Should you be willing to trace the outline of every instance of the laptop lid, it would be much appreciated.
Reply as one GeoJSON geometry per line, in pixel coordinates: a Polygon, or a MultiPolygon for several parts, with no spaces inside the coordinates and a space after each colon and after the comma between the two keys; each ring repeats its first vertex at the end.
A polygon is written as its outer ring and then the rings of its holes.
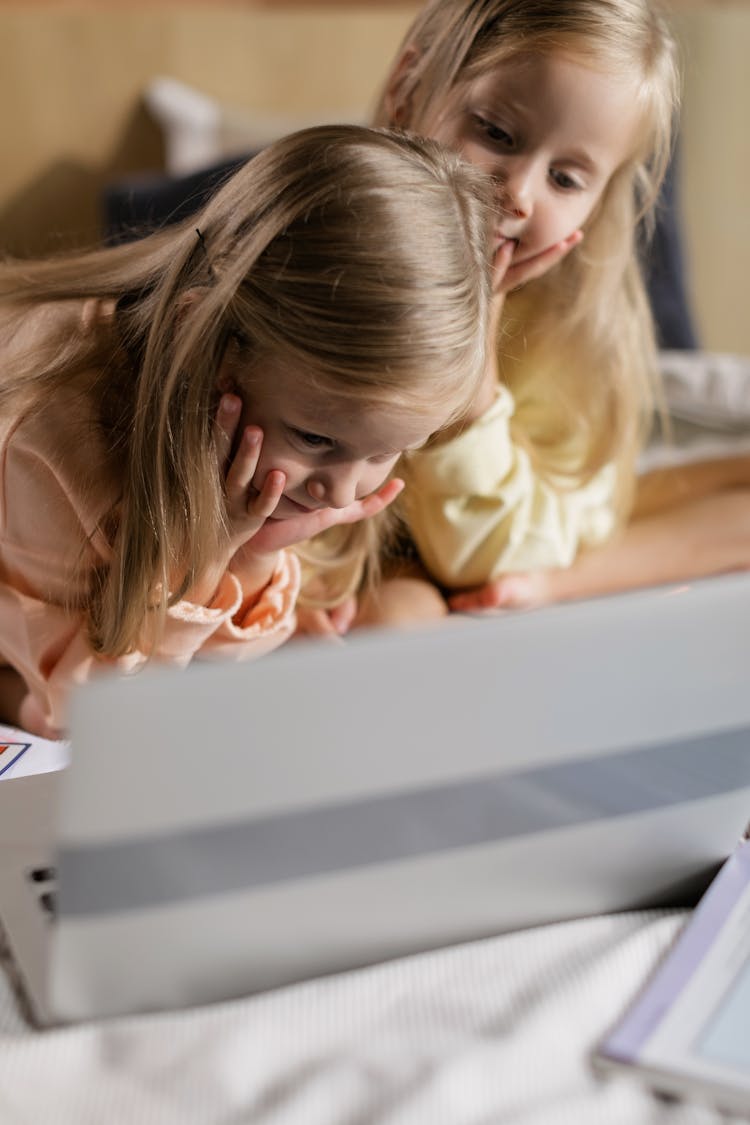
{"type": "Polygon", "coordinates": [[[32,1023],[45,1024],[53,1018],[48,1003],[48,977],[50,942],[56,891],[55,851],[56,847],[56,821],[59,809],[61,772],[45,772],[0,778],[0,962],[9,974],[24,1012],[32,1023]]]}
{"type": "Polygon", "coordinates": [[[750,576],[743,575],[485,619],[453,619],[445,627],[404,634],[368,632],[340,645],[294,644],[255,664],[196,664],[183,672],[166,669],[92,683],[75,695],[72,717],[73,760],[65,778],[60,825],[59,909],[51,948],[50,1009],[61,1020],[213,1001],[434,946],[546,921],[662,901],[695,875],[707,878],[741,835],[750,814],[750,696],[748,692],[750,576]]]}

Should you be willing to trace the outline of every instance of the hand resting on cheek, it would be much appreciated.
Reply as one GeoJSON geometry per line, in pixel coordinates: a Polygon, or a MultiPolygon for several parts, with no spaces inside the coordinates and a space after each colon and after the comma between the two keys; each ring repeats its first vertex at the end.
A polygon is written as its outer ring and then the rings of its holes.
{"type": "Polygon", "coordinates": [[[239,396],[224,394],[220,402],[214,430],[218,461],[224,468],[224,477],[228,536],[224,558],[217,561],[217,572],[222,573],[227,566],[242,579],[244,589],[261,589],[269,580],[281,550],[311,538],[336,525],[353,523],[380,514],[403,489],[403,481],[397,478],[387,481],[371,494],[340,508],[322,507],[281,519],[274,516],[287,484],[284,472],[274,469],[267,472],[259,490],[253,483],[262,452],[263,432],[257,425],[247,425],[236,442],[242,406],[239,396]]]}

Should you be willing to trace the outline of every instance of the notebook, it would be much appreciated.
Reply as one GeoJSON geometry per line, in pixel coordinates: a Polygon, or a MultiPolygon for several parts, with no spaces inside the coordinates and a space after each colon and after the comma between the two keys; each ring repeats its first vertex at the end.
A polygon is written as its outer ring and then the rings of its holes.
{"type": "Polygon", "coordinates": [[[123,678],[103,678],[80,689],[72,702],[70,767],[42,775],[0,781],[0,917],[33,1020],[43,1024],[211,1002],[410,953],[558,919],[656,903],[694,901],[738,840],[750,816],[749,574],[734,576],[482,619],[465,618],[410,633],[364,632],[343,644],[300,642],[249,664],[195,664],[183,671],[162,668],[123,678]]]}
{"type": "Polygon", "coordinates": [[[595,1067],[603,1072],[627,1073],[638,1076],[658,1092],[715,1106],[726,1113],[747,1115],[750,1104],[750,847],[750,838],[741,841],[719,872],[670,951],[630,1009],[600,1043],[593,1057],[595,1067]]]}

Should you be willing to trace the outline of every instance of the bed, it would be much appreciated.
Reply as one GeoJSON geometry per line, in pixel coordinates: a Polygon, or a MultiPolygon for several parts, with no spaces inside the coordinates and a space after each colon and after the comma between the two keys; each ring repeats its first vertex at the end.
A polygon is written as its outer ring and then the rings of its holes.
{"type": "MultiPolygon", "coordinates": [[[[472,1125],[571,1123],[575,1125],[718,1125],[732,1120],[707,1107],[661,1100],[632,1078],[599,1078],[590,1064],[590,1052],[644,982],[690,914],[686,906],[586,917],[426,952],[220,1004],[44,1031],[32,1031],[19,1010],[4,956],[0,951],[0,1115],[1,1125],[87,1125],[104,1121],[185,1125],[384,1123],[388,1125],[472,1125]]],[[[746,450],[750,445],[750,364],[741,357],[666,352],[662,358],[678,434],[674,446],[652,445],[645,455],[649,464],[746,450]]]]}
{"type": "MultiPolygon", "coordinates": [[[[590,1052],[669,947],[690,912],[681,907],[582,918],[428,952],[230,1002],[205,1007],[37,1032],[22,1017],[0,949],[0,1122],[4,1125],[96,1125],[102,1122],[163,1125],[423,1125],[715,1125],[732,1121],[708,1108],[660,1100],[633,1079],[596,1077],[590,1065],[590,1052]]],[[[644,454],[643,469],[688,458],[746,452],[750,446],[750,361],[740,356],[718,356],[697,351],[663,352],[669,402],[676,422],[675,444],[653,443],[644,454]]],[[[221,164],[226,152],[202,149],[201,160],[221,164]]]]}
{"type": "Polygon", "coordinates": [[[173,1125],[233,1125],[240,1122],[336,1125],[340,1123],[482,1123],[605,1125],[667,1122],[671,1125],[709,1125],[730,1120],[707,1109],[663,1103],[630,1079],[596,1079],[587,1060],[592,1045],[615,1019],[678,931],[686,912],[654,910],[576,920],[431,952],[221,1005],[40,1033],[30,1032],[17,1011],[7,979],[0,982],[0,1119],[4,1125],[92,1125],[103,1121],[173,1125]]]}
{"type": "MultiPolygon", "coordinates": [[[[589,1061],[592,1049],[641,986],[688,916],[688,909],[655,909],[577,919],[429,952],[217,1005],[41,1032],[30,1030],[18,1008],[8,972],[0,972],[0,1122],[4,1125],[98,1125],[101,1121],[162,1125],[344,1125],[500,1125],[663,1125],[718,1125],[732,1120],[708,1108],[661,1100],[633,1079],[596,1077],[589,1061]]],[[[643,455],[643,469],[688,459],[745,453],[750,449],[750,362],[746,357],[677,350],[661,353],[666,392],[674,422],[674,442],[652,442],[643,455]]]]}

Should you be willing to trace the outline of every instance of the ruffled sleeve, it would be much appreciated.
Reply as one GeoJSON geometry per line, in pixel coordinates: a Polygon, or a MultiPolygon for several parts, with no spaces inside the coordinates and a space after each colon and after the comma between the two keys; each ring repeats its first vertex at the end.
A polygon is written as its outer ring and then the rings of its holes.
{"type": "Polygon", "coordinates": [[[505,572],[570,566],[580,546],[591,546],[608,538],[615,526],[614,499],[615,467],[608,464],[581,489],[562,490],[536,475],[527,451],[513,442],[509,428],[515,402],[508,389],[501,387],[492,406],[475,422],[450,441],[404,455],[399,469],[406,482],[404,506],[411,533],[426,567],[437,581],[449,588],[480,585],[505,572]]]}
{"type": "MultiPolygon", "coordinates": [[[[117,482],[87,417],[78,415],[72,400],[66,416],[66,439],[60,437],[58,420],[43,412],[17,426],[7,422],[0,427],[0,661],[20,672],[53,727],[64,729],[67,698],[72,684],[80,684],[107,668],[130,672],[146,663],[146,654],[137,651],[115,660],[103,659],[93,652],[87,636],[82,606],[90,573],[109,563],[109,547],[99,528],[102,517],[112,506],[117,482]]],[[[254,658],[280,645],[295,628],[295,604],[300,582],[299,564],[294,554],[282,552],[270,581],[261,592],[248,596],[235,575],[226,572],[210,604],[202,606],[180,601],[168,611],[165,630],[149,659],[184,665],[200,655],[242,660],[254,658]]]]}
{"type": "MultiPolygon", "coordinates": [[[[276,568],[267,586],[259,593],[249,598],[245,596],[237,578],[231,573],[226,574],[214,599],[210,613],[222,608],[221,618],[217,627],[200,651],[201,655],[237,659],[254,658],[278,646],[290,636],[296,625],[295,608],[300,586],[300,564],[292,552],[281,552],[276,568]]],[[[200,609],[183,602],[169,610],[168,634],[175,620],[189,621],[194,610],[200,616],[200,609]]]]}
{"type": "Polygon", "coordinates": [[[83,683],[106,670],[129,673],[143,666],[148,659],[185,666],[194,658],[215,657],[238,660],[251,660],[281,645],[295,629],[295,600],[299,585],[299,564],[292,554],[283,555],[270,584],[249,604],[245,604],[237,578],[227,573],[210,607],[178,603],[169,610],[165,632],[151,657],[138,650],[116,659],[101,658],[91,650],[82,615],[23,593],[7,583],[0,583],[0,620],[3,634],[0,638],[0,660],[19,671],[53,727],[66,728],[67,702],[71,686],[83,683]]]}

